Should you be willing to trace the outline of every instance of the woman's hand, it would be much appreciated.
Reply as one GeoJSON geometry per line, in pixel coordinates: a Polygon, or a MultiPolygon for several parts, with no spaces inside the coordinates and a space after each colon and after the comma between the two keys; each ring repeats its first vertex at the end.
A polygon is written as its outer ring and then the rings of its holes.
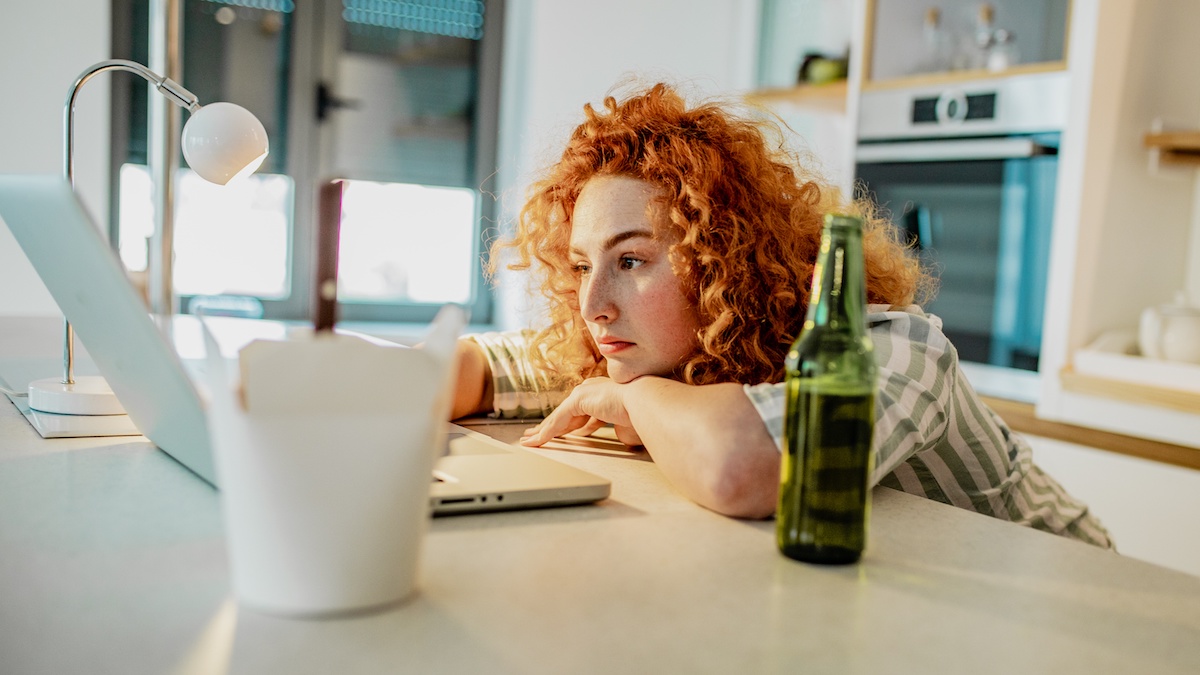
{"type": "Polygon", "coordinates": [[[538,425],[526,431],[521,443],[528,446],[540,446],[556,437],[576,431],[581,435],[588,435],[606,424],[613,424],[619,441],[627,445],[634,446],[643,444],[631,423],[624,399],[624,389],[627,385],[619,384],[607,377],[596,377],[585,380],[576,386],[562,403],[538,425]]]}
{"type": "Polygon", "coordinates": [[[643,445],[669,480],[686,496],[716,512],[739,517],[762,518],[773,514],[779,487],[780,452],[740,384],[690,385],[660,377],[644,376],[623,385],[605,377],[589,378],[574,389],[557,409],[523,439],[524,445],[539,446],[560,435],[574,431],[589,433],[605,423],[613,423],[619,440],[628,445],[643,445]]]}

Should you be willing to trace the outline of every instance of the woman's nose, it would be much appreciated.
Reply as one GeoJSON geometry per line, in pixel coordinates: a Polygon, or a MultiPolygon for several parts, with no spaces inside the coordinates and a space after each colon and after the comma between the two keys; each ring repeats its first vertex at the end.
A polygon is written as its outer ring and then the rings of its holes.
{"type": "Polygon", "coordinates": [[[581,287],[580,310],[585,321],[596,323],[605,323],[613,321],[616,317],[616,307],[614,301],[611,283],[607,276],[599,272],[594,272],[584,280],[581,287]]]}

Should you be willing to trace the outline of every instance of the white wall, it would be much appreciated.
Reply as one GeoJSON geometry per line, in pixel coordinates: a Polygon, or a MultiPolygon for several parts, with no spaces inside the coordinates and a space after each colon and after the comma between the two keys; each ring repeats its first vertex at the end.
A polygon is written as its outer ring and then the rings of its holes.
{"type": "MultiPolygon", "coordinates": [[[[753,88],[756,53],[758,3],[745,0],[606,0],[509,0],[501,108],[500,186],[503,200],[500,217],[511,222],[519,208],[522,194],[536,173],[554,161],[573,127],[581,121],[584,102],[598,106],[612,87],[626,82],[631,74],[648,83],[662,79],[701,96],[737,94],[753,88]]],[[[499,291],[501,307],[497,321],[503,328],[527,325],[531,310],[526,293],[506,276],[499,291]]]]}
{"type": "MultiPolygon", "coordinates": [[[[57,0],[53,2],[20,2],[5,0],[0,25],[0,92],[4,93],[0,111],[0,173],[62,173],[62,110],[68,91],[82,70],[109,57],[110,3],[91,0],[57,0]]],[[[79,191],[92,214],[107,214],[107,162],[109,139],[109,88],[104,75],[82,88],[76,107],[75,179],[79,191]]],[[[5,226],[0,226],[0,315],[59,315],[59,310],[5,226]]]]}

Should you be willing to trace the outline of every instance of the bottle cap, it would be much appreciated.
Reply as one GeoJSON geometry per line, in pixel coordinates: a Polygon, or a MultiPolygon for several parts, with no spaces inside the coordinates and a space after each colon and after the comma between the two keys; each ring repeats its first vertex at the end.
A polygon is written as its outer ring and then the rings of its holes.
{"type": "Polygon", "coordinates": [[[991,25],[994,20],[994,7],[989,3],[982,3],[979,8],[978,19],[980,24],[987,25],[991,25]]]}

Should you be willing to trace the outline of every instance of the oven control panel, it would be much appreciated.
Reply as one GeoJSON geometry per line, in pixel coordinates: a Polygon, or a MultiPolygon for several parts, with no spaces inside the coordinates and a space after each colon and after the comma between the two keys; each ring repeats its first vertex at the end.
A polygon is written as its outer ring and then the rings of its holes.
{"type": "Polygon", "coordinates": [[[858,142],[869,142],[950,137],[1001,136],[1016,134],[1059,132],[1065,127],[1070,99],[1069,75],[1066,70],[1060,70],[987,78],[972,81],[932,83],[906,88],[866,87],[862,90],[858,112],[858,142]]]}
{"type": "Polygon", "coordinates": [[[913,99],[910,119],[913,125],[928,124],[951,124],[971,120],[991,120],[995,118],[997,93],[993,92],[985,93],[966,94],[960,90],[949,90],[936,97],[918,97],[913,99]]]}

